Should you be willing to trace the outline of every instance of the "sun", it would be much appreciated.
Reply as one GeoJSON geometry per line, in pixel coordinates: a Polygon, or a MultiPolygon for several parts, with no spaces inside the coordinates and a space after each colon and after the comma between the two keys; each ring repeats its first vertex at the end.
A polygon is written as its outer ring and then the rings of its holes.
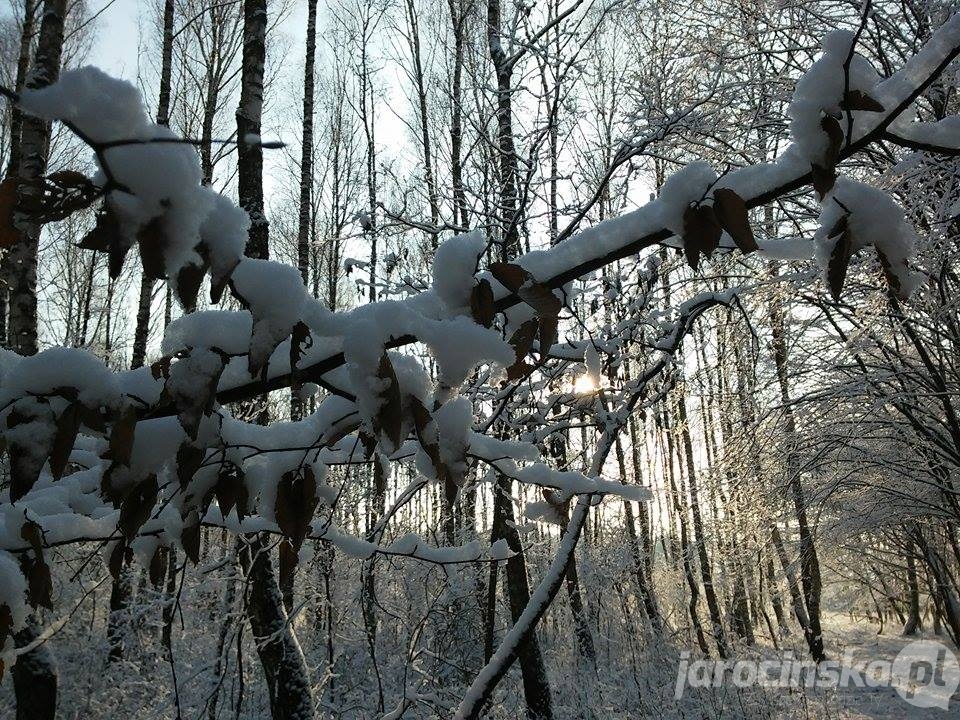
{"type": "Polygon", "coordinates": [[[592,375],[588,373],[583,373],[575,378],[573,385],[573,392],[579,394],[587,394],[595,392],[598,388],[597,379],[592,375]]]}

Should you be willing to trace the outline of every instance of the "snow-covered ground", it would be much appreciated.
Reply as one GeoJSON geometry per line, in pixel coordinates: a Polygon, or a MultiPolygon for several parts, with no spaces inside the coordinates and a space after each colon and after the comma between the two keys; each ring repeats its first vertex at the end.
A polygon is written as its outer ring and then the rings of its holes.
{"type": "MultiPolygon", "coordinates": [[[[884,660],[892,662],[904,647],[918,640],[932,640],[943,644],[956,654],[957,650],[946,635],[935,636],[927,626],[916,635],[908,638],[899,634],[900,627],[895,623],[886,623],[882,634],[878,634],[879,625],[864,620],[855,621],[845,614],[831,613],[824,616],[828,652],[831,657],[841,658],[845,650],[852,650],[855,661],[872,660],[884,660]]],[[[836,690],[834,700],[838,717],[847,720],[902,718],[933,719],[960,718],[960,693],[955,693],[947,711],[937,708],[921,708],[909,705],[892,687],[862,688],[849,687],[836,690]]]]}

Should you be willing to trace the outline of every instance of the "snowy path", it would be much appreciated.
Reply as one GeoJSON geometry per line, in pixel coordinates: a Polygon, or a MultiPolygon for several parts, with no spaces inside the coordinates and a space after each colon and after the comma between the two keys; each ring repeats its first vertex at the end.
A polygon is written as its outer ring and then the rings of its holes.
{"type": "MultiPolygon", "coordinates": [[[[936,636],[927,628],[914,637],[906,638],[898,634],[899,628],[895,623],[886,623],[883,635],[877,635],[879,625],[865,621],[855,621],[844,615],[835,613],[824,616],[828,652],[831,658],[841,658],[845,650],[852,650],[856,661],[871,659],[892,661],[903,648],[918,639],[934,640],[944,644],[956,653],[956,649],[945,635],[936,636]]],[[[949,710],[945,711],[938,708],[925,709],[911,706],[900,697],[892,687],[864,688],[849,687],[837,689],[832,704],[836,709],[837,717],[846,720],[885,720],[895,718],[928,719],[960,718],[960,693],[955,694],[949,710]]]]}

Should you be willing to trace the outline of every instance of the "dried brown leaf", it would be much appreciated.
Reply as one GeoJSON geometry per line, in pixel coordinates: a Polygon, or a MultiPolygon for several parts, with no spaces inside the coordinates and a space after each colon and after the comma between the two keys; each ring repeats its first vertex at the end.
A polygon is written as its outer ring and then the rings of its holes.
{"type": "Polygon", "coordinates": [[[491,327],[495,316],[494,301],[494,295],[490,283],[485,279],[480,279],[477,285],[472,289],[471,296],[471,313],[474,320],[479,324],[487,328],[491,327]]]}
{"type": "Polygon", "coordinates": [[[158,489],[156,475],[151,474],[137,483],[122,501],[118,523],[118,528],[126,540],[130,542],[136,537],[141,527],[149,520],[157,499],[158,489]]]}
{"type": "Polygon", "coordinates": [[[728,188],[719,188],[713,192],[715,215],[722,228],[730,235],[739,249],[746,254],[756,251],[758,247],[750,224],[748,210],[745,202],[736,192],[728,188]]]}
{"type": "Polygon", "coordinates": [[[885,112],[884,106],[871,96],[858,90],[849,90],[840,104],[841,109],[848,111],[885,112]]]}

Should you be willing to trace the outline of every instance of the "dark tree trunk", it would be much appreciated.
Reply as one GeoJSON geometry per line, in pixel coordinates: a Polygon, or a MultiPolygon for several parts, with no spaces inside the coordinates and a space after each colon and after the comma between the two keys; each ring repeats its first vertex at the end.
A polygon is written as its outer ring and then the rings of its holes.
{"type": "Polygon", "coordinates": [[[265,215],[262,177],[263,171],[263,155],[260,143],[264,73],[266,54],[267,9],[266,0],[244,0],[244,20],[240,102],[236,114],[238,150],[238,192],[239,204],[248,214],[251,221],[246,252],[249,257],[264,259],[268,257],[268,223],[265,215]]]}
{"type": "Polygon", "coordinates": [[[709,657],[710,653],[703,630],[698,611],[700,593],[693,566],[693,551],[688,538],[686,503],[682,489],[677,486],[677,478],[674,468],[674,456],[677,460],[677,467],[681,466],[680,458],[676,453],[673,440],[669,410],[664,408],[661,421],[661,428],[666,438],[667,450],[666,454],[668,486],[669,494],[679,530],[679,553],[682,563],[683,573],[687,583],[689,593],[688,600],[688,611],[696,640],[702,652],[709,657]]]}
{"type": "MultiPolygon", "coordinates": [[[[36,9],[36,0],[24,0],[24,17],[21,34],[15,82],[15,89],[18,93],[23,89],[29,67],[36,9]]],[[[10,104],[10,154],[6,177],[13,177],[18,173],[20,164],[20,146],[23,115],[17,104],[10,104]]],[[[8,254],[4,253],[0,260],[0,344],[7,346],[7,323],[9,264],[8,254]]]]}
{"type": "MultiPolygon", "coordinates": [[[[512,481],[507,477],[500,475],[497,480],[494,493],[494,512],[491,536],[491,543],[504,538],[514,555],[507,560],[505,583],[512,619],[515,624],[530,600],[530,594],[525,559],[522,546],[514,522],[511,493],[512,481]]],[[[550,687],[542,655],[536,635],[533,631],[517,647],[517,656],[520,664],[528,717],[532,720],[548,720],[553,717],[550,687]]],[[[495,603],[488,601],[487,634],[491,639],[486,646],[492,650],[492,637],[495,603]]],[[[491,572],[491,579],[490,598],[495,594],[496,572],[491,572]]]]}
{"type": "MultiPolygon", "coordinates": [[[[21,237],[7,253],[9,321],[7,327],[8,346],[22,355],[34,355],[38,349],[37,326],[37,255],[41,226],[20,212],[14,211],[14,224],[21,237]]],[[[33,66],[25,85],[29,89],[43,88],[57,81],[60,70],[66,9],[66,0],[45,0],[36,55],[33,66]]],[[[29,182],[44,175],[47,167],[50,138],[50,123],[26,114],[22,119],[19,148],[20,154],[17,174],[22,183],[19,189],[20,197],[25,200],[41,190],[33,185],[29,182]]]]}
{"type": "Polygon", "coordinates": [[[694,463],[694,456],[684,393],[678,399],[677,403],[679,427],[682,441],[687,472],[690,507],[692,515],[694,536],[700,569],[700,573],[715,641],[721,658],[726,658],[729,653],[718,600],[714,584],[701,513],[697,472],[694,463]]]}
{"type": "MultiPolygon", "coordinates": [[[[169,110],[171,91],[172,57],[174,12],[174,0],[165,0],[163,23],[162,60],[157,115],[157,125],[169,126],[169,110]]],[[[141,277],[141,282],[132,353],[131,368],[135,369],[143,366],[146,356],[146,351],[149,334],[154,285],[154,280],[144,273],[141,277]]]]}
{"type": "Polygon", "coordinates": [[[462,120],[462,85],[467,13],[460,0],[448,0],[451,17],[454,41],[453,74],[451,96],[451,123],[450,128],[451,150],[451,176],[453,187],[454,209],[454,223],[465,229],[469,224],[469,213],[463,181],[462,120]]]}
{"type": "MultiPolygon", "coordinates": [[[[15,211],[14,223],[20,234],[19,240],[6,255],[7,268],[6,279],[9,283],[9,323],[7,327],[7,344],[20,354],[31,355],[38,351],[36,283],[38,245],[41,227],[15,211]]],[[[57,701],[57,671],[51,654],[46,645],[42,644],[20,656],[12,669],[18,720],[52,720],[55,716],[57,701]]],[[[45,87],[57,81],[60,70],[67,0],[44,0],[38,45],[32,71],[24,86],[32,89],[45,87]]],[[[50,124],[32,116],[22,116],[21,122],[17,176],[28,181],[42,176],[46,171],[49,153],[50,124]]],[[[14,636],[15,645],[22,648],[33,642],[39,635],[36,618],[30,616],[26,627],[14,636]]],[[[31,193],[30,189],[22,187],[21,194],[31,193]]]]}
{"type": "Polygon", "coordinates": [[[920,607],[920,594],[913,543],[909,543],[906,556],[908,601],[908,616],[903,631],[903,635],[908,636],[915,635],[921,626],[920,607]]]}
{"type": "MultiPolygon", "coordinates": [[[[305,286],[309,288],[310,251],[313,187],[313,154],[314,72],[316,45],[316,20],[317,0],[307,0],[308,16],[305,58],[301,158],[300,171],[300,189],[298,223],[297,250],[298,267],[305,286]]],[[[301,420],[305,413],[305,406],[295,389],[291,397],[291,420],[301,420]]]]}
{"type": "MultiPolygon", "coordinates": [[[[809,522],[796,452],[791,450],[787,459],[787,474],[799,532],[800,579],[809,624],[803,629],[813,659],[818,663],[826,659],[823,641],[820,614],[821,580],[818,556],[809,522]]],[[[786,432],[792,443],[796,441],[796,425],[789,393],[789,389],[784,312],[775,299],[770,306],[772,346],[786,425],[786,432]]]]}
{"type": "Polygon", "coordinates": [[[107,633],[109,649],[108,654],[108,661],[113,663],[124,658],[127,611],[131,594],[131,587],[130,568],[125,563],[117,577],[113,579],[110,598],[110,610],[107,633]]]}
{"type": "MultiPolygon", "coordinates": [[[[16,700],[16,720],[53,720],[56,716],[58,681],[57,669],[52,654],[45,644],[41,644],[33,650],[19,657],[11,669],[16,700]]],[[[40,633],[36,619],[30,616],[24,629],[15,634],[14,640],[17,647],[24,647],[38,639],[40,633]]]]}
{"type": "Polygon", "coordinates": [[[308,672],[303,654],[284,609],[279,586],[269,555],[268,547],[257,537],[250,544],[243,547],[240,554],[241,562],[249,577],[247,603],[247,611],[258,655],[265,672],[271,710],[272,720],[307,720],[313,718],[313,702],[308,672]]]}

